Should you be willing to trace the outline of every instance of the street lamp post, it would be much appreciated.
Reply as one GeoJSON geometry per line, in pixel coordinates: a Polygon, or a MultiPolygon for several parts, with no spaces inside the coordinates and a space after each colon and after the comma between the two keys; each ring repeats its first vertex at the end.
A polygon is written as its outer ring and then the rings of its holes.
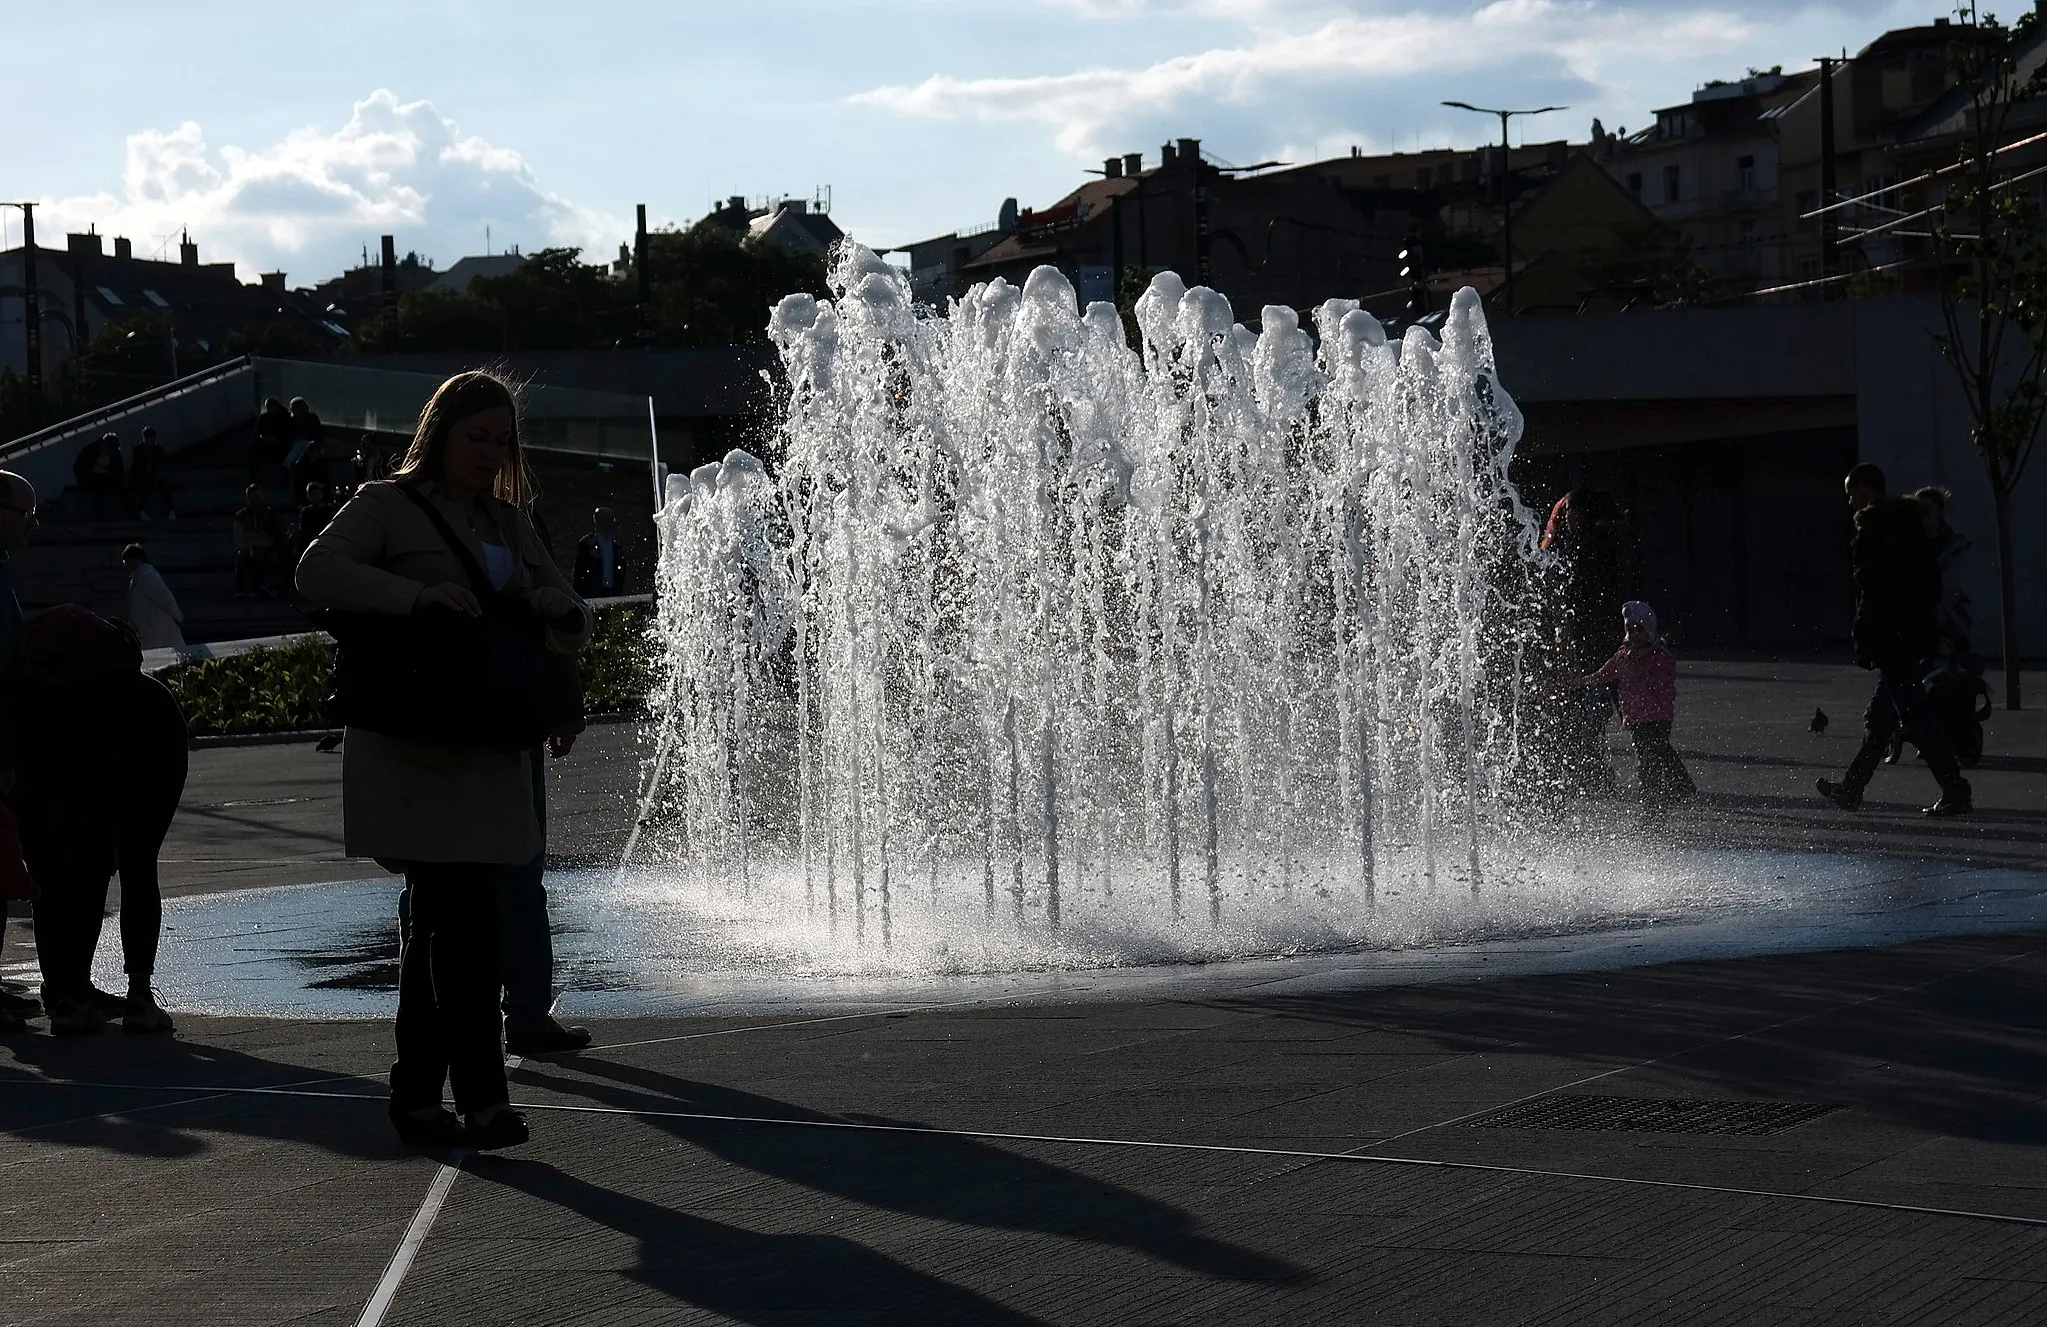
{"type": "Polygon", "coordinates": [[[1563,105],[1521,110],[1509,110],[1479,107],[1460,101],[1443,101],[1443,106],[1499,116],[1502,137],[1501,190],[1503,233],[1503,293],[1506,314],[1513,313],[1514,278],[1511,237],[1511,147],[1509,139],[1509,125],[1511,117],[1546,113],[1569,109],[1563,105]]]}
{"type": "Polygon", "coordinates": [[[0,206],[20,207],[23,215],[24,240],[22,249],[25,331],[26,383],[31,399],[40,401],[43,384],[41,342],[41,313],[34,222],[34,202],[0,203],[0,206]]]}

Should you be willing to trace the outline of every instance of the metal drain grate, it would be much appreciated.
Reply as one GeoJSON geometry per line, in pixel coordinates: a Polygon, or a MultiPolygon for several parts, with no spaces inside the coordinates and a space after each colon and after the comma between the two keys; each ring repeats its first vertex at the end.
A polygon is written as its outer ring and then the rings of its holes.
{"type": "Polygon", "coordinates": [[[1839,1109],[1831,1104],[1800,1102],[1645,1098],[1595,1095],[1553,1095],[1510,1106],[1463,1122],[1468,1127],[1597,1131],[1631,1131],[1711,1135],[1766,1135],[1793,1128],[1839,1109]]]}

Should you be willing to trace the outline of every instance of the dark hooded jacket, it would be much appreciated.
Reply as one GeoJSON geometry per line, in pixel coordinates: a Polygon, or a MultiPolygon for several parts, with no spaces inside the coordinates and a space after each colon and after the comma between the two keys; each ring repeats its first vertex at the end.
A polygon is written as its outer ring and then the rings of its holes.
{"type": "Polygon", "coordinates": [[[1856,601],[1852,634],[1858,662],[1879,668],[1914,667],[1934,652],[1941,578],[1932,547],[1924,535],[1922,506],[1910,498],[1882,498],[1856,514],[1851,553],[1856,601]]]}

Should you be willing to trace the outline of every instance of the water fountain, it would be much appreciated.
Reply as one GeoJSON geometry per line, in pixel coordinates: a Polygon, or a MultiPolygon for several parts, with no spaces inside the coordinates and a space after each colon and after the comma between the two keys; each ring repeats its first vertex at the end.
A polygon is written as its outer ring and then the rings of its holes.
{"type": "MultiPolygon", "coordinates": [[[[1573,804],[1561,819],[1530,813],[1521,795],[1545,782],[1542,741],[1522,703],[1524,673],[1542,667],[1525,611],[1536,529],[1506,476],[1522,421],[1499,383],[1478,299],[1461,292],[1437,336],[1413,329],[1396,342],[1351,302],[1326,302],[1308,335],[1291,309],[1266,308],[1254,336],[1217,295],[1161,274],[1135,308],[1136,336],[1110,306],[1081,308],[1057,271],[978,288],[943,313],[915,308],[901,271],[851,247],[837,258],[830,302],[792,296],[773,315],[786,396],[767,466],[742,452],[669,482],[660,524],[659,665],[640,827],[617,868],[550,873],[567,1013],[738,1012],[1166,992],[1307,990],[1861,944],[2047,924],[2039,876],[1890,858],[1715,849],[1630,831],[1620,808],[1573,804]]],[[[388,885],[329,883],[174,900],[167,909],[168,990],[179,1008],[373,1017],[389,1008],[375,960],[391,926],[388,885]]],[[[119,980],[118,944],[100,955],[104,980],[119,980]]]]}
{"type": "Polygon", "coordinates": [[[1251,334],[1219,294],[1161,273],[1136,305],[1137,348],[1113,305],[1080,307],[1056,269],[977,287],[944,314],[916,308],[902,270],[848,245],[833,270],[833,301],[789,296],[772,317],[788,385],[774,474],[745,452],[668,481],[662,531],[659,629],[666,657],[664,767],[676,869],[699,886],[749,894],[773,877],[800,876],[804,904],[887,946],[904,901],[973,893],[984,915],[1056,929],[1074,906],[1138,894],[1215,925],[1247,901],[1312,896],[1370,910],[1388,873],[1445,891],[1485,889],[1488,829],[1518,751],[1513,608],[1501,575],[1537,557],[1534,523],[1506,476],[1522,420],[1496,376],[1480,300],[1468,288],[1453,299],[1440,339],[1417,327],[1395,342],[1355,301],[1326,301],[1310,338],[1291,308],[1267,307],[1251,334]]]}

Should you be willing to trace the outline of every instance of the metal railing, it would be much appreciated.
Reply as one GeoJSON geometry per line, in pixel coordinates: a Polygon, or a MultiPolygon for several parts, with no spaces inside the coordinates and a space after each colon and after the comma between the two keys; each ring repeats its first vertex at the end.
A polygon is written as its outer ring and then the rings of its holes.
{"type": "Polygon", "coordinates": [[[251,356],[245,355],[130,396],[0,444],[0,462],[13,461],[53,444],[72,439],[83,433],[101,431],[125,416],[148,409],[254,369],[251,356]]]}

